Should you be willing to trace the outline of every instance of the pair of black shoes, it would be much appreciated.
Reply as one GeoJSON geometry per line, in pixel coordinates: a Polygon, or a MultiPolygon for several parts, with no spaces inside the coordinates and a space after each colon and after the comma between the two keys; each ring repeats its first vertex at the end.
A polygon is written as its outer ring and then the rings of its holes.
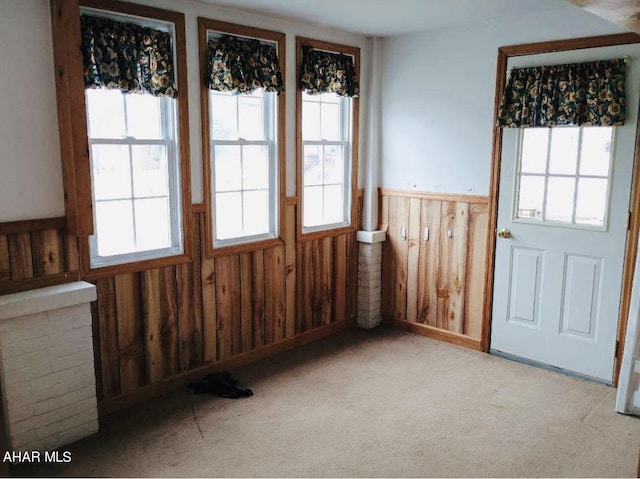
{"type": "Polygon", "coordinates": [[[219,373],[207,375],[205,381],[189,384],[189,388],[193,389],[195,394],[203,394],[208,393],[216,395],[220,397],[237,399],[243,397],[248,397],[253,395],[252,390],[243,386],[227,371],[224,371],[219,373]]]}

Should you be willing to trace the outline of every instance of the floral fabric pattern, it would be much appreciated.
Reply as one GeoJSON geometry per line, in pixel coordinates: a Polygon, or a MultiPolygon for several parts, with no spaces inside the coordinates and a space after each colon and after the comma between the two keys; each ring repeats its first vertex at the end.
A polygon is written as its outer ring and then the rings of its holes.
{"type": "Polygon", "coordinates": [[[359,85],[355,70],[353,57],[340,53],[333,53],[317,50],[307,46],[303,46],[303,53],[301,79],[301,86],[303,90],[310,94],[335,93],[340,96],[359,97],[359,85]]]}
{"type": "Polygon", "coordinates": [[[254,39],[243,39],[233,36],[226,35],[208,41],[208,88],[214,90],[248,94],[259,88],[263,88],[265,92],[274,92],[279,94],[284,91],[283,82],[276,46],[269,44],[263,44],[254,39]]]}
{"type": "Polygon", "coordinates": [[[121,22],[107,18],[81,14],[82,50],[85,86],[89,88],[98,88],[117,89],[130,93],[148,93],[154,96],[164,96],[175,98],[178,94],[175,84],[171,35],[169,33],[127,22],[121,22]]]}
{"type": "Polygon", "coordinates": [[[512,70],[505,89],[499,110],[497,125],[504,127],[550,127],[559,125],[592,126],[619,126],[625,124],[625,76],[626,66],[623,59],[616,60],[516,69],[512,70]]]}

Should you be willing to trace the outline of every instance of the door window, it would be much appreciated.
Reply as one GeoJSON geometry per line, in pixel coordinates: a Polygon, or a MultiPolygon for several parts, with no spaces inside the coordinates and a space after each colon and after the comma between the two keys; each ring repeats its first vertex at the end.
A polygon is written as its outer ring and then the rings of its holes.
{"type": "Polygon", "coordinates": [[[553,128],[532,128],[520,130],[518,175],[516,185],[514,220],[528,222],[542,222],[559,225],[606,229],[613,144],[614,140],[613,127],[555,127],[553,128]]]}

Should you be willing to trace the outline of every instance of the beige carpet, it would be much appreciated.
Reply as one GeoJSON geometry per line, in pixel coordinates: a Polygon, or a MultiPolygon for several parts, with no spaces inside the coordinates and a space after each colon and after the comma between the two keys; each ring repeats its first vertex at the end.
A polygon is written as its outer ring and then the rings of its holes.
{"type": "Polygon", "coordinates": [[[74,461],[67,465],[22,467],[15,472],[27,475],[112,476],[340,476],[422,476],[635,476],[640,444],[640,420],[614,413],[615,389],[587,382],[399,331],[380,329],[370,332],[354,330],[236,371],[234,375],[255,391],[249,399],[231,400],[180,392],[136,407],[107,419],[99,434],[70,446],[74,461]]]}

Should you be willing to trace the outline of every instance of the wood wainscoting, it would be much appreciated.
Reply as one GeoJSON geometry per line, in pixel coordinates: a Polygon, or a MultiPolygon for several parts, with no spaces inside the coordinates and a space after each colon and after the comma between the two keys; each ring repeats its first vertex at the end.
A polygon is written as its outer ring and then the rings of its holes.
{"type": "MultiPolygon", "coordinates": [[[[204,255],[204,209],[195,204],[192,210],[193,253],[191,262],[147,270],[100,276],[89,281],[96,284],[98,296],[92,307],[97,396],[99,412],[104,415],[179,388],[213,371],[240,366],[355,326],[357,310],[357,270],[358,252],[355,231],[311,239],[296,239],[296,198],[287,198],[285,213],[284,245],[206,259],[204,255]]],[[[0,223],[0,295],[79,279],[77,243],[75,237],[66,235],[64,218],[0,223]]],[[[362,217],[362,194],[360,190],[355,206],[358,218],[362,217]]]]}
{"type": "Polygon", "coordinates": [[[382,317],[387,324],[421,334],[479,350],[481,345],[488,214],[488,197],[480,196],[444,194],[380,189],[380,201],[379,228],[387,230],[387,241],[383,244],[382,287],[382,317]]]}
{"type": "Polygon", "coordinates": [[[66,222],[64,217],[0,223],[0,294],[7,294],[79,280],[78,263],[78,249],[75,237],[66,235],[66,222]]]}

